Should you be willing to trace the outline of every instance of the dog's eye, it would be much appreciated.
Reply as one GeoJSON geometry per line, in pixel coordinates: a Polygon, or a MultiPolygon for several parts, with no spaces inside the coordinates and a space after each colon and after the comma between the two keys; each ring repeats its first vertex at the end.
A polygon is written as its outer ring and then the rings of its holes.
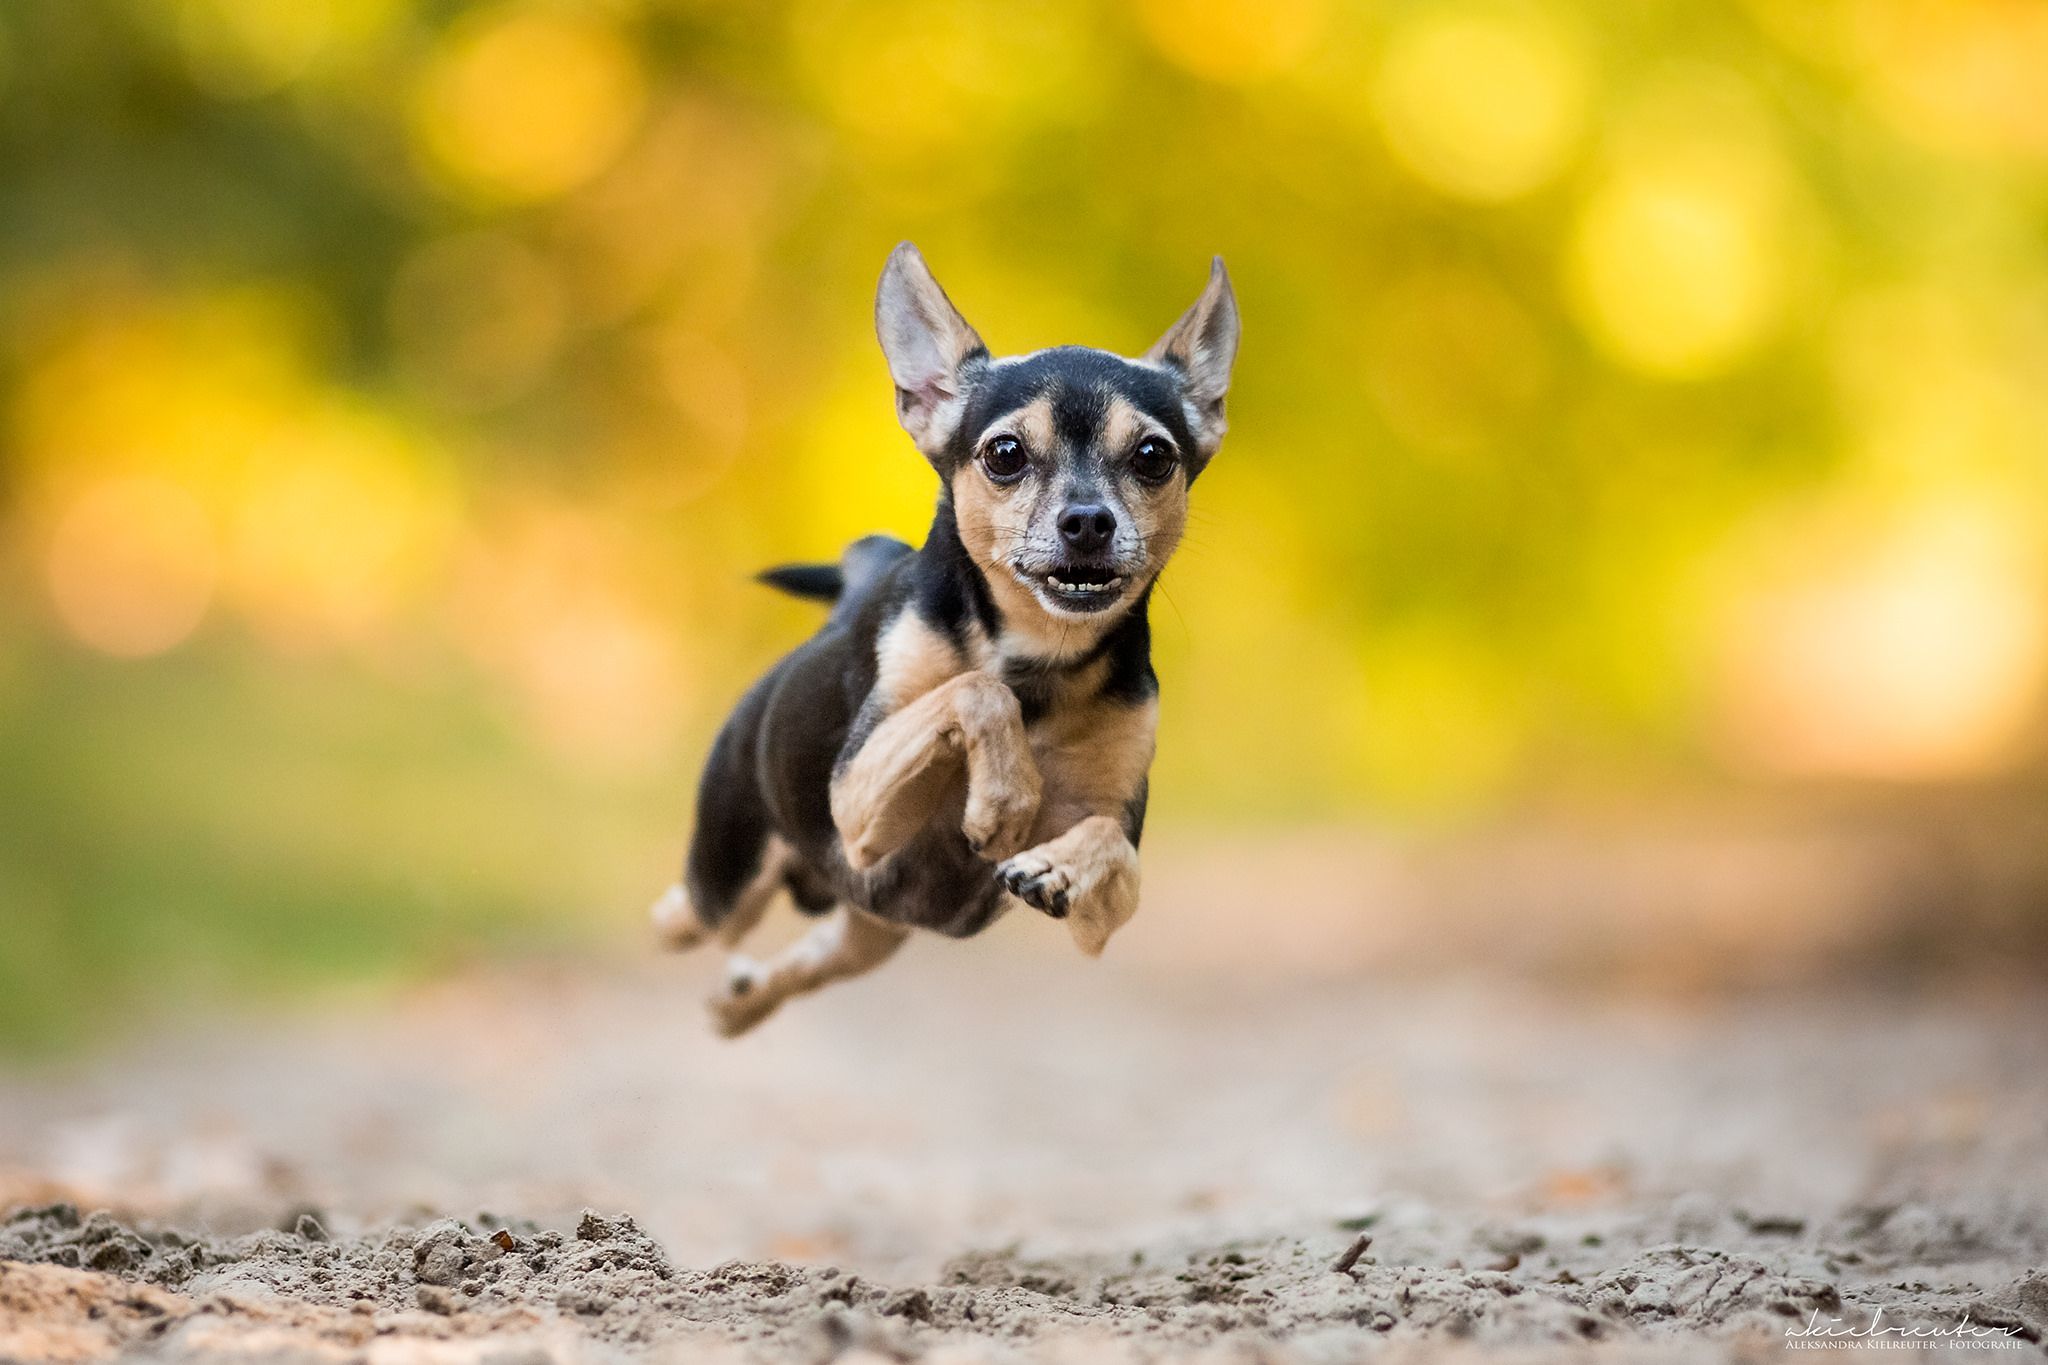
{"type": "Polygon", "coordinates": [[[1137,477],[1146,483],[1159,484],[1171,478],[1178,465],[1173,446],[1162,438],[1149,437],[1139,443],[1132,455],[1131,466],[1137,477]]]}
{"type": "Polygon", "coordinates": [[[1022,476],[1030,463],[1021,442],[1013,436],[997,436],[986,444],[981,455],[983,467],[990,478],[997,482],[1011,482],[1022,476]]]}

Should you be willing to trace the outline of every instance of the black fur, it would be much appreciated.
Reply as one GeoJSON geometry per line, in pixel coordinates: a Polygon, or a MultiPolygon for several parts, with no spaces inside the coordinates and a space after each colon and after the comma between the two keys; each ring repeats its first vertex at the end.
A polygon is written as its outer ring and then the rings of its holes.
{"type": "MultiPolygon", "coordinates": [[[[866,873],[855,872],[844,859],[828,801],[832,774],[882,717],[866,710],[877,672],[876,642],[900,611],[912,610],[947,638],[965,640],[971,621],[1001,624],[985,583],[959,540],[950,502],[941,499],[922,550],[879,535],[854,542],[840,562],[843,589],[826,624],[746,692],[713,745],[699,786],[696,822],[684,877],[690,900],[703,922],[718,926],[759,871],[770,835],[779,836],[795,852],[795,868],[784,875],[800,910],[817,915],[842,900],[886,918],[958,937],[973,935],[993,921],[1001,907],[1002,888],[962,835],[958,801],[900,851],[866,873]]],[[[1157,693],[1149,658],[1146,602],[1141,597],[1107,633],[1098,648],[1068,670],[1105,655],[1111,659],[1102,694],[1135,704],[1157,693]]],[[[1050,676],[1043,668],[1024,668],[1005,676],[1019,696],[1027,725],[1042,713],[1050,676]]],[[[1143,826],[1143,796],[1126,811],[1126,830],[1135,842],[1143,826]]]]}
{"type": "MultiPolygon", "coordinates": [[[[863,873],[849,867],[831,814],[830,783],[886,715],[875,693],[879,640],[903,612],[914,612],[929,629],[965,649],[973,639],[1006,639],[1001,607],[961,537],[950,498],[942,493],[922,548],[876,535],[850,544],[837,565],[789,564],[763,572],[760,580],[789,593],[833,604],[828,620],[745,694],[717,738],[703,774],[684,882],[698,918],[715,928],[759,874],[772,836],[794,853],[780,875],[802,911],[816,914],[841,901],[894,921],[958,937],[977,933],[999,914],[1005,897],[992,865],[970,848],[960,828],[965,793],[957,794],[910,843],[863,873]]],[[[1064,347],[998,363],[977,352],[966,359],[966,410],[943,444],[926,448],[946,487],[975,453],[976,436],[1002,415],[1047,396],[1057,441],[1070,455],[1058,469],[1064,498],[1087,500],[1090,488],[1127,475],[1124,453],[1098,449],[1113,395],[1128,401],[1171,436],[1188,481],[1203,465],[1175,371],[1077,347],[1064,347]]],[[[1067,682],[1106,660],[1092,700],[1137,707],[1156,695],[1159,686],[1150,661],[1149,583],[1079,659],[1008,658],[1000,679],[1017,695],[1027,728],[1044,719],[1067,682]]],[[[1134,845],[1142,832],[1148,794],[1142,784],[1123,809],[1123,824],[1134,845]]]]}
{"type": "Polygon", "coordinates": [[[790,564],[772,567],[757,574],[757,580],[765,585],[774,587],[793,596],[835,603],[844,590],[844,575],[837,564],[790,564]]]}
{"type": "Polygon", "coordinates": [[[1175,378],[1165,372],[1103,351],[1064,345],[990,367],[975,388],[963,421],[948,444],[941,473],[946,476],[972,456],[975,436],[997,415],[1024,406],[1043,394],[1054,395],[1054,423],[1062,438],[1079,448],[1090,447],[1104,420],[1112,393],[1125,399],[1165,428],[1181,452],[1190,483],[1199,472],[1202,463],[1184,453],[1197,450],[1175,378]]]}

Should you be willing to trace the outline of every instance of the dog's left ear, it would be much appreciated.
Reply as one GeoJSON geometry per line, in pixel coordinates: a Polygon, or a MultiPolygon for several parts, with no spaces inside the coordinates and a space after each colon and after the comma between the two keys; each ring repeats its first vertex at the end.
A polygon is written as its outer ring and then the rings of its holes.
{"type": "Polygon", "coordinates": [[[976,367],[988,360],[988,351],[978,335],[949,300],[916,248],[906,241],[893,250],[879,282],[876,304],[876,328],[895,386],[899,420],[926,457],[938,464],[963,415],[966,390],[976,367]]]}
{"type": "Polygon", "coordinates": [[[1233,291],[1221,257],[1213,258],[1211,274],[1203,293],[1181,318],[1146,352],[1145,359],[1172,368],[1182,381],[1184,399],[1201,461],[1205,462],[1219,446],[1225,430],[1224,401],[1239,340],[1239,319],[1233,291]]]}

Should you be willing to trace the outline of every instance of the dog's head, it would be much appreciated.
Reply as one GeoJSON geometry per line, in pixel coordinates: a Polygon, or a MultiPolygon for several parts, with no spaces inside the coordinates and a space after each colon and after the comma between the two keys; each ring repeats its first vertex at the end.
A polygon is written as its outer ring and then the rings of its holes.
{"type": "Polygon", "coordinates": [[[1085,347],[1062,347],[996,360],[947,297],[914,247],[905,242],[890,256],[877,296],[877,328],[894,382],[900,422],[948,485],[961,540],[1004,605],[1034,607],[1061,621],[1104,616],[1130,604],[1156,577],[1182,536],[1189,485],[1217,450],[1225,430],[1224,399],[1240,332],[1234,296],[1219,257],[1199,299],[1142,358],[1130,359],[1085,347]]]}

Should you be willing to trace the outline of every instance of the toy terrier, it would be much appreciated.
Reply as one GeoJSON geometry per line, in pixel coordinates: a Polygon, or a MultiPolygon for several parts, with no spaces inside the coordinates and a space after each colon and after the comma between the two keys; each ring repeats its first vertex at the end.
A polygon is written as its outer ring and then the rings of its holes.
{"type": "Polygon", "coordinates": [[[889,256],[874,309],[901,424],[943,481],[932,523],[921,549],[881,535],[855,541],[835,564],[779,566],[760,577],[775,588],[832,604],[824,625],[747,691],[717,737],[703,771],[684,876],[652,908],[657,930],[671,947],[740,943],[779,890],[820,923],[788,950],[764,962],[736,956],[710,1005],[716,1030],[730,1038],[753,1028],[788,998],[874,969],[918,927],[964,939],[1019,902],[1065,923],[1082,952],[1095,956],[1134,913],[1159,691],[1149,652],[1148,597],[1183,533],[1190,487],[1219,447],[1240,321],[1220,257],[1197,301],[1141,359],[1070,345],[996,359],[942,290],[917,249],[905,242],[889,256]]]}

